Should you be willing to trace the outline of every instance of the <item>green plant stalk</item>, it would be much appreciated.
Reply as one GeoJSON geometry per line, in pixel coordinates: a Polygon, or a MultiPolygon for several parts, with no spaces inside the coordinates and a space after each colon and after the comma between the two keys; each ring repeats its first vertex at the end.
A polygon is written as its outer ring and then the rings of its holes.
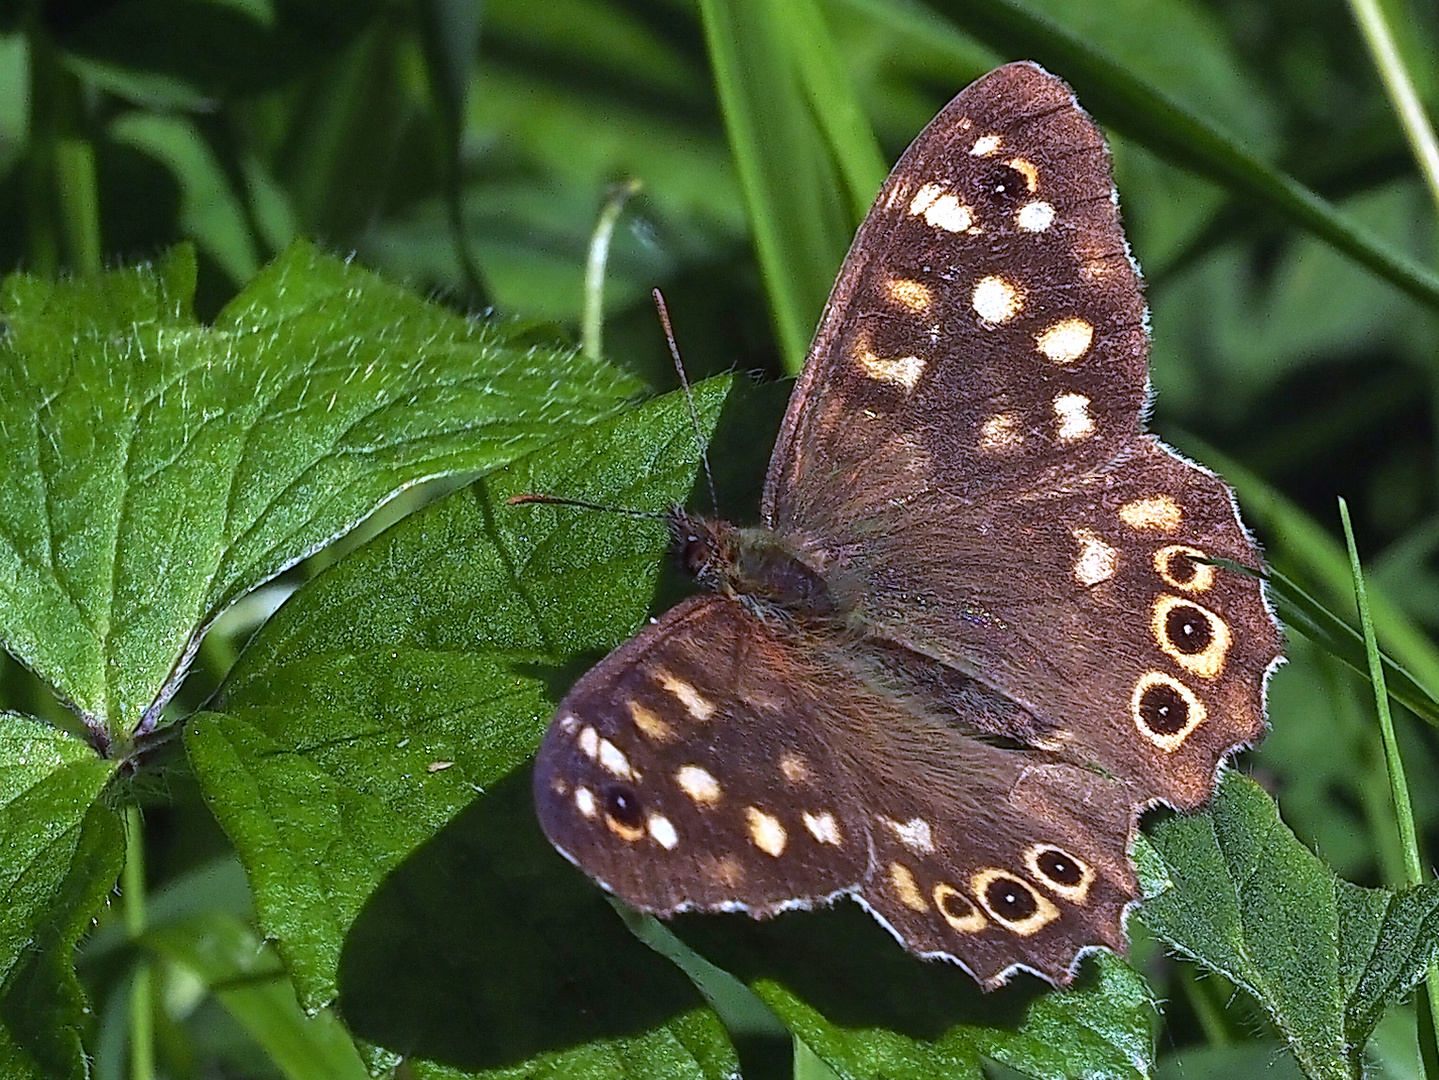
{"type": "Polygon", "coordinates": [[[819,126],[836,162],[855,221],[863,220],[888,172],[884,155],[825,22],[824,15],[815,0],[787,0],[774,6],[775,15],[788,23],[790,39],[808,43],[795,52],[796,67],[819,126]]]}
{"type": "Polygon", "coordinates": [[[137,958],[130,1003],[130,1080],[154,1080],[155,1072],[152,966],[140,951],[139,940],[145,929],[146,921],[144,851],[141,813],[137,806],[131,805],[125,809],[126,855],[121,880],[124,924],[137,958]]]}
{"type": "Polygon", "coordinates": [[[638,179],[631,178],[616,185],[601,211],[588,248],[585,274],[581,334],[581,349],[584,355],[597,359],[602,359],[602,340],[604,309],[603,297],[605,274],[614,229],[626,202],[641,189],[638,179]]]}
{"type": "Polygon", "coordinates": [[[1367,44],[1387,93],[1398,117],[1434,203],[1439,208],[1439,145],[1391,32],[1378,0],[1349,0],[1351,9],[1367,44]]]}
{"type": "MultiPolygon", "coordinates": [[[[1424,877],[1408,787],[1394,729],[1385,686],[1385,675],[1371,616],[1356,543],[1346,501],[1340,497],[1339,505],[1350,561],[1357,607],[1366,650],[1398,829],[1403,851],[1405,883],[1412,887],[1422,883],[1424,877]]],[[[1426,1077],[1439,1077],[1439,1014],[1436,1010],[1436,993],[1439,989],[1439,964],[1431,964],[1425,983],[1420,992],[1416,1011],[1417,1033],[1426,1077]]]]}
{"type": "MultiPolygon", "coordinates": [[[[1217,1047],[1229,1046],[1233,1043],[1226,1025],[1223,1011],[1215,1005],[1206,989],[1199,982],[1198,970],[1193,964],[1174,965],[1177,978],[1201,1028],[1207,1045],[1217,1047]]],[[[1224,980],[1231,994],[1235,991],[1233,985],[1224,980]]],[[[1217,975],[1213,978],[1223,978],[1217,975]]]]}
{"type": "Polygon", "coordinates": [[[98,187],[93,146],[88,140],[77,138],[62,138],[56,141],[54,163],[56,185],[60,199],[61,222],[69,265],[75,272],[94,273],[101,269],[102,261],[98,187]]]}

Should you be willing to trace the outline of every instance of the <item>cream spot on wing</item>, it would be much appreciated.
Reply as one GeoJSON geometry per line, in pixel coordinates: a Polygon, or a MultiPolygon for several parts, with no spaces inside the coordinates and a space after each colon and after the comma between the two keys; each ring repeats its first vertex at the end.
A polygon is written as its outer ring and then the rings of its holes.
{"type": "Polygon", "coordinates": [[[919,913],[926,911],[928,906],[911,871],[903,863],[893,862],[889,865],[890,880],[895,893],[904,905],[919,913]]]}
{"type": "Polygon", "coordinates": [[[678,769],[675,775],[676,782],[689,798],[696,803],[708,806],[716,805],[720,800],[722,792],[718,781],[709,771],[698,765],[686,764],[678,769]]]}
{"type": "Polygon", "coordinates": [[[995,868],[986,868],[973,875],[970,882],[971,888],[991,917],[1014,933],[1027,938],[1060,916],[1059,911],[1050,901],[1022,879],[1006,870],[995,868]],[[1017,914],[1027,909],[1027,914],[1017,914]]]}
{"type": "Polygon", "coordinates": [[[913,216],[921,216],[944,191],[943,186],[935,183],[925,183],[917,190],[909,205],[909,213],[913,216]]]}
{"type": "Polygon", "coordinates": [[[671,741],[675,736],[674,730],[662,717],[643,706],[633,699],[628,699],[625,703],[635,727],[648,738],[657,742],[671,741]]]}
{"type": "Polygon", "coordinates": [[[1087,436],[1094,430],[1094,423],[1088,412],[1090,398],[1076,393],[1067,393],[1056,396],[1053,406],[1058,422],[1056,434],[1061,441],[1072,442],[1087,436]]]}
{"type": "Polygon", "coordinates": [[[803,783],[809,781],[811,774],[808,763],[804,757],[793,751],[786,751],[781,754],[778,762],[780,770],[787,780],[792,783],[803,783]]]}
{"type": "Polygon", "coordinates": [[[957,197],[951,194],[943,194],[924,211],[923,218],[930,226],[954,233],[969,231],[974,225],[973,213],[970,207],[960,202],[957,197]]]}
{"type": "Polygon", "coordinates": [[[1002,142],[1001,136],[997,134],[989,134],[977,138],[970,150],[971,156],[987,156],[994,153],[1000,146],[1002,142]]]}
{"type": "Polygon", "coordinates": [[[885,289],[890,300],[916,314],[922,313],[928,309],[932,301],[932,291],[923,283],[912,279],[900,278],[889,278],[885,284],[885,289]]]}
{"type": "Polygon", "coordinates": [[[1042,232],[1048,229],[1053,223],[1056,217],[1055,208],[1049,203],[1041,200],[1037,200],[1026,204],[1019,208],[1015,215],[1016,224],[1021,229],[1028,232],[1042,232]]]}
{"type": "Polygon", "coordinates": [[[676,698],[686,709],[693,718],[702,723],[710,720],[715,712],[715,706],[711,701],[697,691],[695,686],[662,669],[656,672],[656,677],[662,687],[676,698]]]}
{"type": "Polygon", "coordinates": [[[1161,495],[1128,502],[1120,507],[1118,513],[1124,523],[1134,530],[1171,532],[1179,527],[1183,518],[1182,510],[1173,498],[1167,495],[1161,495]]]}
{"type": "Polygon", "coordinates": [[[571,714],[564,714],[558,718],[557,723],[561,731],[567,734],[572,734],[578,725],[577,719],[571,714]]]}
{"type": "Polygon", "coordinates": [[[1113,577],[1117,569],[1118,561],[1118,552],[1091,530],[1076,529],[1071,532],[1080,547],[1080,553],[1073,567],[1074,578],[1083,586],[1092,586],[1113,577]]]}
{"type": "Polygon", "coordinates": [[[729,889],[738,889],[745,881],[744,867],[736,857],[730,854],[726,854],[721,856],[714,858],[703,865],[705,872],[714,880],[729,889]]]}
{"type": "Polygon", "coordinates": [[[912,850],[923,853],[932,853],[934,849],[931,825],[923,818],[915,817],[904,823],[881,817],[883,822],[894,834],[901,843],[912,850]]]}
{"type": "Polygon", "coordinates": [[[970,207],[960,202],[954,194],[944,192],[943,186],[928,182],[917,191],[909,206],[910,215],[921,217],[932,227],[955,233],[970,231],[974,225],[973,213],[970,207]]]}
{"type": "Polygon", "coordinates": [[[1075,903],[1085,903],[1095,877],[1095,871],[1080,859],[1052,844],[1034,844],[1024,854],[1025,864],[1035,878],[1051,890],[1075,903]]]}
{"type": "Polygon", "coordinates": [[[747,827],[751,841],[759,849],[772,857],[778,858],[784,852],[787,842],[787,833],[778,818],[755,807],[749,805],[745,810],[747,827]]]}
{"type": "Polygon", "coordinates": [[[878,356],[866,348],[857,354],[858,363],[865,373],[876,380],[897,384],[907,390],[914,390],[925,368],[925,362],[915,355],[893,358],[878,356]]]}
{"type": "Polygon", "coordinates": [[[838,846],[843,842],[837,821],[832,813],[826,812],[815,814],[806,811],[802,813],[802,819],[806,828],[817,842],[838,846]]]}
{"type": "Polygon", "coordinates": [[[1232,643],[1232,634],[1227,624],[1219,615],[1185,598],[1162,595],[1155,600],[1152,614],[1151,627],[1160,648],[1185,669],[1204,678],[1216,678],[1224,669],[1228,650],[1232,643]]]}
{"type": "Polygon", "coordinates": [[[597,811],[597,805],[593,794],[587,787],[577,787],[574,793],[574,801],[579,812],[587,819],[593,818],[597,811]]]}
{"type": "Polygon", "coordinates": [[[992,324],[1003,323],[1018,313],[1022,305],[1018,290],[1013,283],[998,275],[990,275],[978,280],[972,292],[972,306],[981,319],[992,324]]]}
{"type": "Polygon", "coordinates": [[[989,452],[997,452],[1017,449],[1023,443],[1018,426],[1018,419],[1013,413],[1001,413],[990,417],[981,425],[979,445],[980,449],[989,452]]]}
{"type": "Polygon", "coordinates": [[[1032,194],[1037,190],[1039,173],[1037,168],[1032,162],[1022,158],[1012,158],[1005,163],[1025,177],[1026,188],[1032,194]]]}
{"type": "Polygon", "coordinates": [[[679,838],[674,825],[665,817],[656,813],[651,813],[648,818],[647,822],[649,834],[654,841],[667,850],[672,850],[677,846],[679,838]]]}
{"type": "Polygon", "coordinates": [[[1069,364],[1082,357],[1090,347],[1093,337],[1093,326],[1083,318],[1071,317],[1056,322],[1036,336],[1036,343],[1041,353],[1050,361],[1059,364],[1069,364]]]}
{"type": "Polygon", "coordinates": [[[634,780],[639,779],[639,774],[633,770],[626,755],[608,739],[600,739],[598,743],[598,762],[602,768],[621,779],[634,780]]]}
{"type": "Polygon", "coordinates": [[[597,758],[599,745],[599,735],[592,726],[586,726],[580,732],[577,743],[581,751],[592,760],[597,758]]]}

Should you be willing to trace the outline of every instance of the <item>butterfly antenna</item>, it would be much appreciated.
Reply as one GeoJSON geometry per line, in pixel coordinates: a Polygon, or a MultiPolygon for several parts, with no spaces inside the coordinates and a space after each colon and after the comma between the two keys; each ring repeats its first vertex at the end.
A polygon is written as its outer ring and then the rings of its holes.
{"type": "Polygon", "coordinates": [[[669,514],[662,512],[648,511],[631,508],[611,506],[574,498],[531,493],[510,496],[506,501],[506,505],[526,505],[533,504],[567,506],[653,520],[668,520],[669,514]]]}
{"type": "Polygon", "coordinates": [[[699,450],[713,509],[718,513],[718,500],[705,442],[694,401],[692,390],[679,352],[665,302],[660,290],[656,288],[652,292],[679,380],[683,389],[699,450]]]}

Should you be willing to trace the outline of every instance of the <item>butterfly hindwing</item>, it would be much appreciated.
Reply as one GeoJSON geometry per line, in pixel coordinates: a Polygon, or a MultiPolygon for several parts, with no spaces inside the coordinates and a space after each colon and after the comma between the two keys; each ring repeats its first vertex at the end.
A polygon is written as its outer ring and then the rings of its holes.
{"type": "Polygon", "coordinates": [[[900,696],[878,690],[879,672],[857,657],[848,663],[814,653],[804,639],[764,623],[735,601],[711,596],[685,602],[586,675],[563,702],[536,761],[535,796],[542,826],[554,844],[583,870],[637,908],[667,915],[682,910],[741,910],[761,916],[854,893],[913,951],[959,962],[988,986],[1020,966],[1064,982],[1075,962],[1077,942],[1121,948],[1123,912],[1137,892],[1125,853],[1132,819],[1124,786],[1054,759],[1006,751],[915,713],[900,696]]]}

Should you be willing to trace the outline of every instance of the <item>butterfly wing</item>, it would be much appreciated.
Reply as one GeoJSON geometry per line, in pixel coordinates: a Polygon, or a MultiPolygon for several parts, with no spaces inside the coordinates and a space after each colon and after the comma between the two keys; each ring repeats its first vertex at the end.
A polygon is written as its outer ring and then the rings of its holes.
{"type": "Polygon", "coordinates": [[[1021,966],[1056,982],[1069,982],[1077,955],[1093,946],[1123,947],[1122,917],[1136,890],[1125,852],[1133,820],[1124,786],[1043,755],[1005,752],[946,727],[903,696],[877,690],[866,660],[830,640],[767,623],[735,600],[705,595],[681,604],[585,675],[563,702],[541,748],[534,774],[535,800],[543,830],[562,854],[633,906],[662,915],[685,910],[739,910],[761,916],[854,893],[914,952],[957,960],[989,986],[1021,966]]]}
{"type": "Polygon", "coordinates": [[[1065,85],[1029,62],[1002,66],[959,93],[918,136],[891,172],[846,257],[789,406],[770,465],[764,501],[764,522],[779,530],[811,530],[840,540],[896,502],[938,487],[972,502],[998,490],[1037,486],[1049,473],[1097,466],[1138,433],[1147,394],[1147,340],[1141,288],[1119,222],[1104,141],[1065,85]]]}
{"type": "Polygon", "coordinates": [[[796,540],[867,629],[977,678],[1027,710],[1025,738],[1134,782],[1140,798],[1191,808],[1207,799],[1218,762],[1263,732],[1263,681],[1279,654],[1277,629],[1255,578],[1193,562],[1193,556],[1261,563],[1223,483],[1142,433],[1149,349],[1140,286],[1121,231],[1104,141],[1065,86],[1032,64],[1011,64],[966,88],[916,140],[886,183],[848,256],[787,414],[765,488],[766,523],[796,540]],[[1198,574],[1202,590],[1174,575],[1198,574]]]}
{"type": "Polygon", "coordinates": [[[741,910],[760,915],[823,902],[863,881],[870,863],[868,825],[844,766],[824,737],[817,694],[828,692],[799,655],[737,601],[705,594],[678,605],[583,676],[560,705],[537,756],[533,788],[540,824],[554,845],[589,875],[638,909],[664,915],[683,910],[741,910]]]}

